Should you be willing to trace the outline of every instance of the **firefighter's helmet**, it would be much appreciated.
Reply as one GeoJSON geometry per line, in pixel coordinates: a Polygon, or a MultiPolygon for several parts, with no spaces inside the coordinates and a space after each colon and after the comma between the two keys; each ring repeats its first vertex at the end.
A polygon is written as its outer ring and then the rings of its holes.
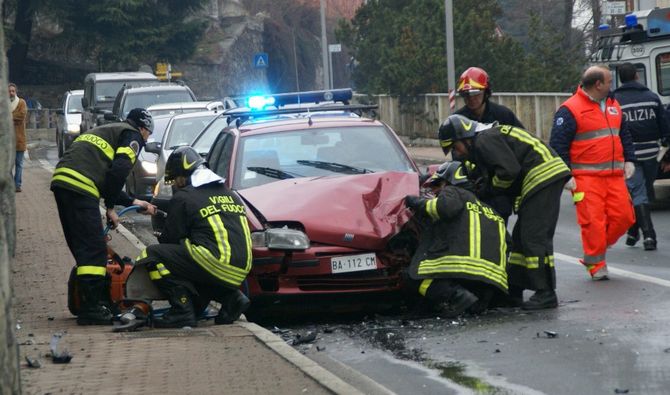
{"type": "Polygon", "coordinates": [[[439,141],[445,155],[449,152],[454,142],[457,141],[474,137],[478,129],[479,123],[461,115],[453,114],[448,117],[441,125],[439,129],[438,136],[439,141]]]}
{"type": "Polygon", "coordinates": [[[184,146],[176,149],[171,153],[166,163],[165,172],[165,182],[170,183],[174,182],[175,178],[179,176],[189,177],[201,164],[205,163],[205,160],[200,156],[196,150],[189,146],[184,146]]]}
{"type": "Polygon", "coordinates": [[[153,119],[151,114],[146,109],[142,108],[133,108],[128,114],[126,118],[129,121],[136,127],[145,127],[151,134],[153,131],[153,119]]]}
{"type": "Polygon", "coordinates": [[[483,92],[487,94],[487,97],[491,92],[489,77],[486,71],[478,67],[470,67],[462,73],[459,79],[457,87],[457,92],[462,95],[471,95],[478,94],[483,92]]]}
{"type": "Polygon", "coordinates": [[[453,185],[455,186],[464,184],[468,182],[467,172],[465,168],[460,161],[447,161],[441,165],[431,178],[431,182],[435,183],[439,183],[439,181],[446,181],[449,185],[453,185]]]}

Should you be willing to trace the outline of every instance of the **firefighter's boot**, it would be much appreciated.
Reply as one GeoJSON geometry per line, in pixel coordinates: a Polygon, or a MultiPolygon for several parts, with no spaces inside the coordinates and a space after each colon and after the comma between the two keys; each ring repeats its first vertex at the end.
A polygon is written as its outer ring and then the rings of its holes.
{"type": "Polygon", "coordinates": [[[157,328],[180,328],[188,326],[193,327],[197,326],[197,322],[193,302],[193,298],[188,289],[184,286],[164,278],[156,282],[162,292],[167,296],[171,306],[169,310],[160,317],[153,319],[153,325],[157,328]]]}
{"type": "Polygon", "coordinates": [[[478,301],[477,296],[459,284],[448,280],[440,279],[442,280],[434,280],[428,288],[425,295],[429,300],[433,301],[439,305],[442,315],[448,318],[454,318],[462,314],[478,301]]]}
{"type": "Polygon", "coordinates": [[[635,206],[636,216],[636,222],[628,229],[625,244],[629,246],[635,246],[637,242],[638,242],[640,238],[640,234],[639,230],[640,230],[638,223],[639,219],[639,214],[637,214],[638,208],[640,206],[635,206]]]}
{"type": "Polygon", "coordinates": [[[651,218],[651,213],[648,204],[644,204],[636,207],[636,212],[637,222],[642,230],[643,240],[643,245],[645,250],[656,250],[657,246],[656,235],[651,218]]]}
{"type": "Polygon", "coordinates": [[[238,289],[233,290],[227,289],[221,292],[222,296],[216,300],[221,303],[221,307],[215,321],[215,325],[226,325],[231,324],[240,318],[241,314],[245,312],[249,307],[251,303],[247,296],[238,289]]]}
{"type": "Polygon", "coordinates": [[[106,299],[104,298],[105,292],[109,292],[106,280],[104,276],[93,276],[86,275],[77,277],[77,283],[80,306],[77,318],[77,325],[112,325],[112,314],[109,308],[106,304],[106,299]]]}
{"type": "Polygon", "coordinates": [[[523,303],[522,309],[527,310],[537,310],[554,308],[558,307],[558,299],[556,294],[553,289],[542,289],[536,291],[534,295],[531,296],[527,302],[523,303]]]}

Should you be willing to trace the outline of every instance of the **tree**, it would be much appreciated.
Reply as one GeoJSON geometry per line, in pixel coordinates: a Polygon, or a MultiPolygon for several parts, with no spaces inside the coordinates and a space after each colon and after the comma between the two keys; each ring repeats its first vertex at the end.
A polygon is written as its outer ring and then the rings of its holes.
{"type": "Polygon", "coordinates": [[[81,0],[20,0],[17,4],[15,21],[12,34],[13,40],[9,53],[11,77],[20,82],[22,72],[31,38],[32,24],[37,15],[58,23],[63,31],[53,39],[79,48],[96,62],[100,70],[114,70],[135,69],[140,62],[149,63],[166,59],[173,61],[180,60],[190,55],[194,48],[193,42],[197,41],[206,26],[204,21],[195,16],[194,12],[200,8],[205,0],[192,0],[188,1],[176,0],[101,0],[97,1],[81,0]]]}

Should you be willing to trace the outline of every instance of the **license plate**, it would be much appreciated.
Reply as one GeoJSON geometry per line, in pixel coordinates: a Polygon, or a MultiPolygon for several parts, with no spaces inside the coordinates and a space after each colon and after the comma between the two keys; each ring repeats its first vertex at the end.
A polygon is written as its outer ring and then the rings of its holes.
{"type": "Polygon", "coordinates": [[[368,253],[366,254],[350,255],[331,258],[331,267],[332,273],[341,273],[361,271],[372,270],[377,269],[376,255],[373,253],[368,253]]]}

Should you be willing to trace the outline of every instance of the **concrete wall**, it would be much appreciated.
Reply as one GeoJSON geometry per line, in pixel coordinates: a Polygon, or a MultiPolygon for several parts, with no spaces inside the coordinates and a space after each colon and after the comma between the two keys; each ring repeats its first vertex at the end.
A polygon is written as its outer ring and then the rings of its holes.
{"type": "MultiPolygon", "coordinates": [[[[379,105],[379,119],[393,128],[399,135],[413,139],[418,138],[435,138],[440,123],[450,115],[448,94],[427,94],[410,99],[402,99],[386,95],[377,95],[371,96],[357,95],[356,100],[360,102],[373,102],[379,105]]],[[[533,132],[544,140],[548,140],[555,111],[571,94],[569,93],[541,92],[539,93],[497,93],[492,96],[492,100],[508,107],[517,115],[528,131],[533,132]]],[[[456,108],[460,108],[463,104],[462,98],[456,97],[456,108]]]]}

